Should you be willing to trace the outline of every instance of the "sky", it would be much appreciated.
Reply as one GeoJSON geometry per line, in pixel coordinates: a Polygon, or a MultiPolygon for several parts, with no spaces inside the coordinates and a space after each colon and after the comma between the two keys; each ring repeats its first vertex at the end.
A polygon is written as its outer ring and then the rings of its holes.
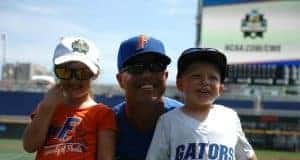
{"type": "MultiPolygon", "coordinates": [[[[112,0],[63,0],[40,1],[32,0],[1,0],[0,5],[0,33],[4,33],[7,35],[6,56],[5,55],[6,62],[15,63],[29,62],[42,65],[50,71],[52,70],[52,58],[55,47],[58,43],[61,36],[81,36],[94,41],[100,52],[100,60],[101,74],[95,82],[105,84],[117,84],[115,76],[117,72],[117,54],[120,43],[128,38],[142,34],[160,39],[164,43],[167,54],[171,57],[172,61],[168,68],[169,74],[168,84],[174,84],[176,73],[176,69],[177,59],[183,50],[195,46],[196,30],[195,26],[197,9],[197,0],[112,0]]],[[[1,65],[3,62],[3,54],[1,48],[1,65]]]]}

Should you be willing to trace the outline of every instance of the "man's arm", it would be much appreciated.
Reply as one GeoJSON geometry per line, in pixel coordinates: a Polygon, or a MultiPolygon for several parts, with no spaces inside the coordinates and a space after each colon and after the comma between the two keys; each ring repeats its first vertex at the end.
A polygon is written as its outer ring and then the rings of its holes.
{"type": "Polygon", "coordinates": [[[116,135],[116,131],[111,129],[107,129],[109,130],[100,131],[97,135],[97,160],[113,160],[113,159],[115,155],[116,135]]]}

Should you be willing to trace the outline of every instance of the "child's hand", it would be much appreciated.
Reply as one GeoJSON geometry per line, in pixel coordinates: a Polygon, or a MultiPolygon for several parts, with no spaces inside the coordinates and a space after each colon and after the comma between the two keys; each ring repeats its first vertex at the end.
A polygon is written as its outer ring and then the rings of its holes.
{"type": "Polygon", "coordinates": [[[59,84],[55,84],[55,85],[51,87],[45,95],[43,100],[42,101],[43,106],[48,108],[48,107],[53,109],[54,108],[59,104],[63,102],[64,100],[64,96],[62,86],[59,84]]]}

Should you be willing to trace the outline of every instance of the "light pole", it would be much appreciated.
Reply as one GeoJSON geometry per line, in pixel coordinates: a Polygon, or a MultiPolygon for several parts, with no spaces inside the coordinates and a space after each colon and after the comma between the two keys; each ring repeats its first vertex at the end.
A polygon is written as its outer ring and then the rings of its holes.
{"type": "Polygon", "coordinates": [[[203,4],[203,0],[198,0],[197,9],[196,24],[196,41],[195,45],[196,47],[200,47],[201,46],[201,42],[202,26],[202,16],[203,4]]]}
{"type": "Polygon", "coordinates": [[[3,69],[5,65],[6,61],[6,46],[7,34],[5,33],[1,33],[2,48],[2,56],[3,60],[2,58],[1,73],[1,80],[3,80],[3,69]]]}

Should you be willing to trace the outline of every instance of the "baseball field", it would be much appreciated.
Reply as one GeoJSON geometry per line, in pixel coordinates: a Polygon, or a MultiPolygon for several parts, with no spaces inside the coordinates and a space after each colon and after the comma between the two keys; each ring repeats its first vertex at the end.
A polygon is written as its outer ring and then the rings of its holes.
{"type": "MultiPolygon", "coordinates": [[[[0,160],[33,160],[34,158],[34,154],[30,154],[23,151],[22,147],[21,140],[9,139],[0,139],[0,160]]],[[[287,152],[263,150],[256,150],[257,155],[259,160],[300,160],[300,152],[287,152]]]]}

